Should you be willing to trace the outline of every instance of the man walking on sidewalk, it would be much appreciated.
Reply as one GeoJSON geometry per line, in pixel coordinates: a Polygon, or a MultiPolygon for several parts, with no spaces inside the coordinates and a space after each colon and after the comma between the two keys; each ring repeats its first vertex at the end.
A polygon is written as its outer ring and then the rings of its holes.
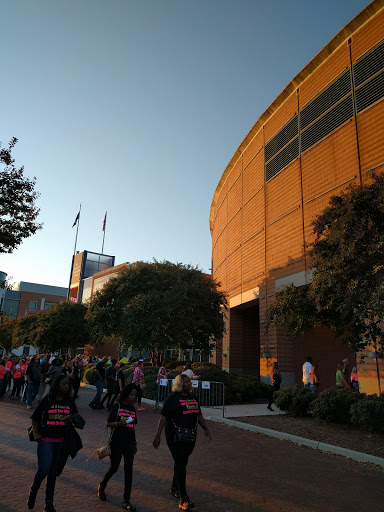
{"type": "Polygon", "coordinates": [[[104,386],[105,372],[104,364],[109,359],[105,355],[100,362],[96,364],[96,375],[95,384],[97,391],[95,396],[93,400],[88,405],[93,409],[101,409],[105,407],[100,404],[100,399],[102,395],[104,386]]]}

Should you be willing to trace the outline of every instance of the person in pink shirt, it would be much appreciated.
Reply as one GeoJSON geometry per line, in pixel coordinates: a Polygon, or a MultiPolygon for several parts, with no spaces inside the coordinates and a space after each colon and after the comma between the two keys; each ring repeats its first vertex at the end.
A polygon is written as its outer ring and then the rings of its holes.
{"type": "Polygon", "coordinates": [[[1,359],[0,362],[0,399],[2,399],[4,395],[6,387],[4,386],[6,385],[5,378],[5,363],[4,359],[1,359]]]}
{"type": "Polygon", "coordinates": [[[355,366],[352,370],[350,377],[351,383],[351,387],[352,391],[359,391],[359,381],[356,367],[355,366]]]}
{"type": "Polygon", "coordinates": [[[142,390],[145,386],[143,369],[144,365],[144,360],[140,359],[137,364],[137,366],[134,371],[132,383],[136,385],[138,389],[137,398],[138,406],[138,410],[144,410],[144,406],[143,408],[141,404],[142,394],[142,390]]]}
{"type": "Polygon", "coordinates": [[[12,373],[13,363],[10,357],[6,356],[5,361],[5,389],[10,386],[12,378],[12,373]]]}
{"type": "Polygon", "coordinates": [[[163,367],[162,365],[159,369],[157,377],[157,384],[159,384],[161,379],[167,379],[169,371],[168,372],[169,364],[167,363],[165,363],[163,367]]]}
{"type": "Polygon", "coordinates": [[[10,398],[14,400],[14,397],[19,398],[20,394],[21,388],[24,382],[26,369],[27,369],[27,365],[25,363],[25,359],[21,358],[18,363],[14,366],[13,379],[13,387],[10,398]]]}

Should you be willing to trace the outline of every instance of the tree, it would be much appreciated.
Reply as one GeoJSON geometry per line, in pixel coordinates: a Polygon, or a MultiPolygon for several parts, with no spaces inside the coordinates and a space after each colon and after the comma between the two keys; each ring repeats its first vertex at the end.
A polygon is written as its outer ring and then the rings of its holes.
{"type": "Polygon", "coordinates": [[[1,317],[0,330],[0,345],[6,352],[10,352],[13,346],[13,334],[16,326],[17,320],[11,319],[6,316],[1,317]]]}
{"type": "Polygon", "coordinates": [[[0,173],[0,253],[12,253],[14,249],[18,247],[24,239],[29,237],[43,227],[36,220],[40,210],[36,207],[35,202],[39,196],[35,189],[36,178],[31,179],[24,177],[24,167],[16,168],[15,161],[12,157],[12,151],[18,140],[13,137],[7,148],[2,148],[0,142],[0,163],[5,166],[0,173]]]}
{"type": "Polygon", "coordinates": [[[191,348],[190,343],[193,342],[193,349],[209,350],[213,338],[221,338],[224,328],[223,309],[227,308],[225,295],[219,291],[217,283],[205,275],[197,268],[190,265],[174,264],[167,261],[155,263],[140,263],[129,268],[107,283],[104,288],[93,297],[87,316],[91,326],[93,339],[100,343],[112,335],[121,336],[124,346],[132,346],[141,351],[150,351],[154,354],[161,353],[168,348],[191,348]]]}
{"type": "Polygon", "coordinates": [[[295,336],[305,331],[312,325],[325,325],[335,330],[336,335],[349,345],[352,350],[357,352],[372,344],[376,351],[382,351],[384,307],[384,266],[383,259],[384,237],[384,175],[372,173],[370,183],[363,186],[352,185],[338,195],[331,198],[329,206],[313,221],[315,239],[309,247],[313,277],[311,284],[301,289],[287,288],[279,293],[276,300],[268,309],[268,323],[273,322],[288,326],[289,333],[295,336]]]}
{"type": "Polygon", "coordinates": [[[85,317],[87,307],[80,303],[72,303],[68,301],[60,304],[55,304],[51,309],[38,312],[23,318],[19,320],[15,333],[15,342],[18,346],[31,344],[38,348],[44,352],[54,352],[61,349],[83,347],[89,340],[88,327],[85,317]]]}

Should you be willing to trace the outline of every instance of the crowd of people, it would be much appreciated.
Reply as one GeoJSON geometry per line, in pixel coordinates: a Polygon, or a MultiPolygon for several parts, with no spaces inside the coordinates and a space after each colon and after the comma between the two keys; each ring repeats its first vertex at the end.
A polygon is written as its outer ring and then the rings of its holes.
{"type": "MultiPolygon", "coordinates": [[[[135,430],[137,422],[137,411],[142,410],[141,397],[145,384],[142,359],[137,361],[131,384],[125,382],[125,362],[105,357],[95,359],[80,355],[73,358],[63,358],[42,354],[29,357],[3,356],[0,362],[0,398],[6,396],[10,399],[26,397],[27,409],[31,409],[35,398],[38,404],[32,415],[31,440],[37,441],[37,470],[28,494],[27,505],[30,510],[34,508],[39,489],[46,479],[44,512],[56,512],[53,504],[56,479],[62,472],[69,455],[74,456],[70,451],[73,446],[74,427],[78,427],[79,417],[83,426],[85,422],[78,413],[76,401],[84,368],[88,362],[95,362],[95,381],[96,393],[89,405],[93,409],[105,408],[104,402],[109,411],[106,426],[110,431],[109,451],[110,465],[97,487],[97,494],[100,500],[107,501],[106,489],[108,482],[118,470],[122,457],[124,461],[124,486],[122,508],[133,512],[137,509],[130,501],[131,497],[133,462],[137,449],[135,430]],[[102,398],[105,381],[107,386],[107,391],[102,398]]],[[[202,416],[199,401],[192,391],[192,379],[199,378],[193,372],[191,365],[187,364],[182,373],[174,379],[171,393],[165,400],[152,445],[157,450],[161,442],[161,435],[164,428],[166,441],[174,462],[174,468],[170,494],[177,497],[181,511],[195,507],[186,490],[186,470],[189,458],[195,447],[198,425],[204,430],[209,442],[211,437],[207,424],[202,416]]],[[[170,371],[168,362],[159,368],[157,382],[167,377],[170,371]]],[[[75,453],[83,446],[77,433],[75,453]]]]}

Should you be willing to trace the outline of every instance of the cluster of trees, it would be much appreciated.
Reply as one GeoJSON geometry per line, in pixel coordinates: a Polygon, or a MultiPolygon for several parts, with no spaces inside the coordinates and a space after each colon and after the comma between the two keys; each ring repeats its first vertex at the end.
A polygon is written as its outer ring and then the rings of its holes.
{"type": "Polygon", "coordinates": [[[128,269],[109,281],[103,289],[95,294],[89,306],[82,304],[66,302],[53,306],[50,310],[42,311],[17,320],[4,319],[0,326],[0,345],[8,351],[21,345],[32,345],[44,352],[50,352],[65,348],[75,349],[89,343],[93,345],[102,345],[105,341],[113,339],[119,340],[121,347],[133,347],[141,351],[151,351],[153,361],[161,359],[163,352],[169,348],[186,349],[191,347],[208,352],[213,345],[215,338],[220,338],[224,330],[224,319],[223,314],[226,308],[226,299],[224,294],[218,290],[218,284],[198,269],[189,265],[155,261],[154,263],[140,263],[128,269]]]}
{"type": "Polygon", "coordinates": [[[18,347],[31,345],[38,348],[42,352],[54,352],[61,349],[69,348],[74,349],[85,345],[89,340],[89,331],[85,316],[87,309],[83,304],[79,304],[68,302],[54,305],[51,309],[37,312],[19,319],[10,319],[4,316],[0,325],[0,345],[8,352],[18,347]]]}
{"type": "Polygon", "coordinates": [[[356,353],[370,345],[378,352],[382,351],[382,343],[384,331],[384,264],[383,259],[384,237],[384,175],[372,173],[369,183],[363,186],[352,185],[343,192],[331,198],[329,206],[313,221],[314,240],[307,249],[311,260],[312,282],[308,285],[297,288],[291,284],[280,291],[268,310],[268,326],[272,323],[283,325],[291,337],[296,337],[316,325],[328,326],[356,353]]]}

